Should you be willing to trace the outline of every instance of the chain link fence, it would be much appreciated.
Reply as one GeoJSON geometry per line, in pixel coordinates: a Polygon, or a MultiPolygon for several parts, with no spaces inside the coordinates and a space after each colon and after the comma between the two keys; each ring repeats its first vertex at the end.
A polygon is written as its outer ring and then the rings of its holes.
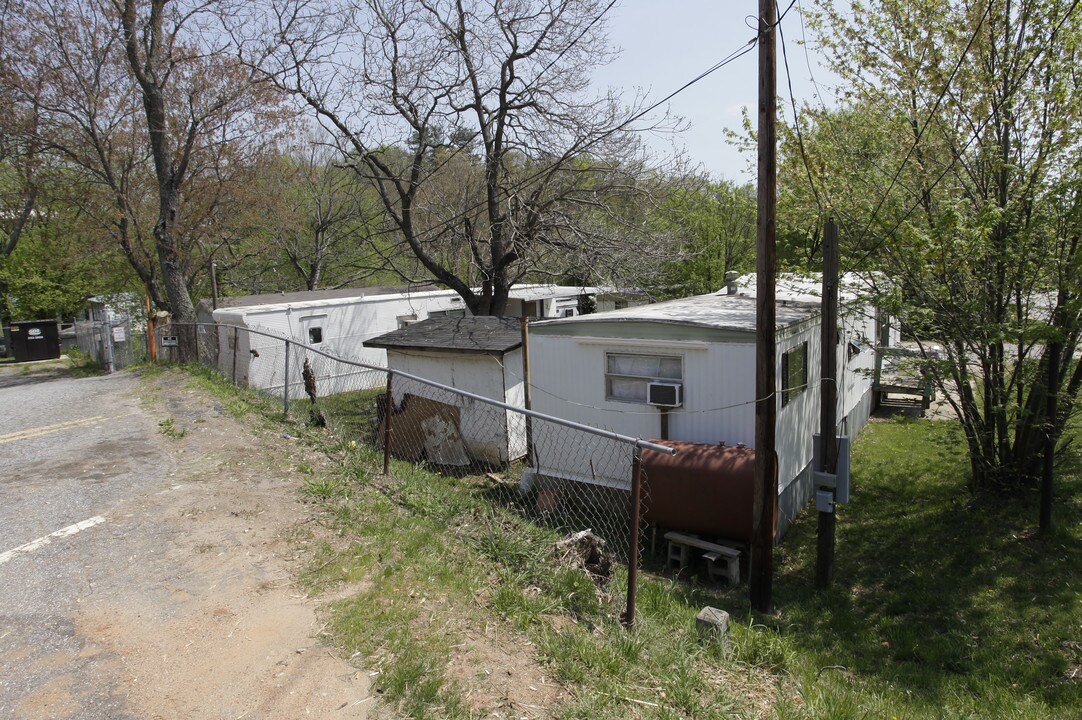
{"type": "Polygon", "coordinates": [[[148,352],[147,332],[133,332],[132,320],[124,315],[106,321],[93,321],[75,320],[74,327],[77,347],[108,372],[117,371],[146,360],[148,352]]]}
{"type": "MultiPolygon", "coordinates": [[[[327,427],[341,438],[378,451],[383,457],[382,473],[393,477],[396,459],[431,470],[434,483],[444,476],[477,476],[500,484],[505,491],[492,497],[527,520],[592,547],[604,567],[613,561],[628,566],[625,620],[633,621],[635,586],[646,533],[641,515],[643,475],[638,461],[643,447],[673,455],[674,450],[642,440],[521,408],[522,392],[508,392],[500,381],[490,393],[473,392],[392,369],[347,360],[272,333],[231,326],[198,325],[195,333],[200,362],[213,368],[236,384],[260,390],[280,401],[285,415],[300,422],[327,427]]],[[[484,383],[485,371],[458,367],[460,381],[471,388],[484,383]]],[[[159,338],[177,337],[184,328],[176,324],[158,329],[159,338]]]]}

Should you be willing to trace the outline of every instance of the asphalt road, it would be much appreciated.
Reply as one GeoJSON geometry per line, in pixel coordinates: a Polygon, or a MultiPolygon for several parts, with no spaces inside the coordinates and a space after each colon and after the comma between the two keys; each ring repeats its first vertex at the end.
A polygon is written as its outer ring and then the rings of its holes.
{"type": "Polygon", "coordinates": [[[115,682],[117,659],[99,651],[89,652],[74,625],[75,610],[88,594],[122,592],[130,562],[166,538],[153,536],[166,531],[133,517],[125,508],[134,500],[166,490],[173,461],[155,450],[158,425],[140,405],[134,377],[128,375],[82,378],[22,374],[20,368],[0,369],[0,666],[0,717],[48,717],[125,718],[124,689],[115,682]]]}

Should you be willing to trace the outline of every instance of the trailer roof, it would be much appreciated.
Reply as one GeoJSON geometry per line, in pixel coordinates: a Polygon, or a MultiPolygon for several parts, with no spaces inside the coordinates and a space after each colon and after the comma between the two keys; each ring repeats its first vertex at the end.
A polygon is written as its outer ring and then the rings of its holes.
{"type": "MultiPolygon", "coordinates": [[[[559,329],[576,325],[591,325],[599,323],[655,323],[692,326],[722,330],[753,333],[756,327],[756,302],[753,296],[738,293],[733,295],[721,294],[709,294],[677,299],[598,313],[531,323],[531,327],[558,333],[559,329]]],[[[779,299],[776,310],[776,325],[779,329],[804,322],[818,315],[820,311],[817,303],[779,299]]]]}
{"type": "Polygon", "coordinates": [[[475,353],[504,353],[521,346],[521,330],[519,318],[485,316],[467,317],[440,317],[427,319],[365,341],[364,346],[391,349],[418,349],[475,353]]]}

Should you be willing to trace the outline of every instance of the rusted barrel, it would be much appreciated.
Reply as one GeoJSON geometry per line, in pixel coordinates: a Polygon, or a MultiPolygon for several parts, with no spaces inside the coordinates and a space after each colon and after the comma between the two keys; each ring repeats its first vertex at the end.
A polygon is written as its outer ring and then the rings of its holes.
{"type": "MultiPolygon", "coordinates": [[[[645,521],[652,526],[749,543],[752,536],[753,507],[755,472],[755,452],[752,448],[663,440],[650,441],[678,449],[677,455],[671,456],[648,450],[642,451],[645,472],[643,502],[645,521]]],[[[777,496],[773,500],[777,517],[777,496]]]]}

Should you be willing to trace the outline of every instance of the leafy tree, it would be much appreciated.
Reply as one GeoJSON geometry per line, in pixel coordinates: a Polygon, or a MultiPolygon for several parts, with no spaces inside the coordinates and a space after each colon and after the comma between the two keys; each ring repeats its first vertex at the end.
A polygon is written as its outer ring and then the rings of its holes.
{"type": "Polygon", "coordinates": [[[661,265],[640,221],[649,201],[652,178],[642,167],[637,143],[625,126],[632,113],[610,96],[588,95],[588,70],[612,56],[604,36],[604,16],[610,6],[598,0],[498,2],[436,0],[268,0],[235,9],[226,20],[246,59],[268,79],[306,105],[338,141],[342,157],[379,199],[386,225],[382,235],[397,242],[384,258],[389,268],[405,280],[434,280],[456,291],[474,314],[502,314],[512,285],[529,277],[557,277],[574,268],[608,281],[620,269],[661,265]]]}
{"type": "Polygon", "coordinates": [[[787,152],[787,186],[792,188],[810,175],[823,206],[840,215],[848,230],[849,267],[882,270],[890,286],[878,288],[881,302],[901,318],[926,351],[930,342],[941,346],[942,360],[925,362],[962,423],[968,443],[975,489],[1019,484],[1034,477],[1046,431],[1057,437],[1074,406],[1082,380],[1082,367],[1074,360],[1080,337],[1080,182],[1082,178],[1082,100],[1076,78],[1082,23],[1077,3],[1063,0],[990,0],[980,3],[885,0],[839,8],[823,0],[814,28],[834,70],[844,79],[838,112],[809,112],[802,120],[805,153],[787,152]],[[1045,421],[1049,358],[1059,356],[1060,413],[1050,427],[1045,421]]]}
{"type": "Polygon", "coordinates": [[[756,201],[754,189],[750,186],[698,177],[677,180],[668,190],[666,199],[659,211],[659,224],[676,238],[678,259],[669,264],[666,291],[669,295],[682,296],[714,292],[724,286],[727,272],[745,272],[754,269],[756,218],[756,201]]]}

